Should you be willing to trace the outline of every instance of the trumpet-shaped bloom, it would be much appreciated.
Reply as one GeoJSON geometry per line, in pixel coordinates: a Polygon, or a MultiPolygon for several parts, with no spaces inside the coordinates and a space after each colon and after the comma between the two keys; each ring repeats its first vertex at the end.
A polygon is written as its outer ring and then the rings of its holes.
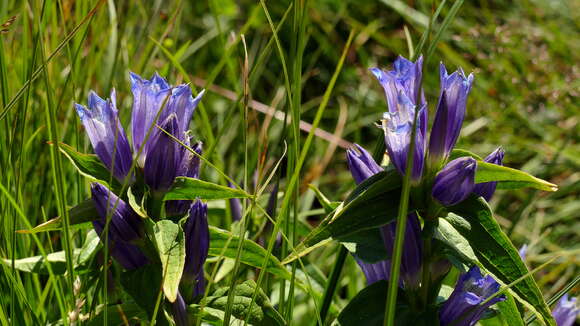
{"type": "Polygon", "coordinates": [[[128,174],[131,166],[132,156],[130,147],[123,128],[119,121],[118,114],[116,107],[116,97],[114,89],[110,99],[105,100],[101,98],[93,91],[89,92],[88,109],[81,105],[75,103],[75,108],[88,135],[91,143],[97,155],[107,168],[113,171],[113,175],[122,182],[128,174]]]}
{"type": "Polygon", "coordinates": [[[93,226],[102,239],[102,233],[106,225],[106,217],[110,218],[108,237],[110,253],[125,269],[134,269],[146,264],[148,260],[138,247],[130,243],[141,236],[142,225],[142,221],[125,202],[100,183],[93,183],[91,186],[92,198],[100,218],[100,219],[93,221],[93,226]]]}
{"type": "MultiPolygon", "coordinates": [[[[497,182],[488,182],[484,183],[476,184],[473,192],[482,197],[487,201],[491,199],[496,190],[497,182]]],[[[499,147],[484,159],[485,162],[494,164],[498,165],[502,165],[502,162],[504,157],[504,153],[503,148],[499,147]]]]}
{"type": "Polygon", "coordinates": [[[476,160],[470,157],[461,157],[450,162],[436,175],[432,191],[432,196],[442,204],[446,206],[452,206],[464,200],[473,192],[475,184],[474,181],[475,173],[477,166],[476,160]]]}
{"type": "MultiPolygon", "coordinates": [[[[170,86],[164,78],[155,73],[149,81],[131,72],[131,88],[133,95],[132,127],[133,153],[118,118],[118,114],[115,105],[115,94],[113,90],[110,100],[103,100],[92,91],[89,95],[89,110],[77,103],[75,106],[96,153],[104,164],[111,170],[116,178],[122,181],[129,174],[134,152],[138,166],[144,169],[144,179],[154,192],[163,192],[171,186],[176,176],[196,177],[199,170],[199,159],[189,152],[174,139],[189,145],[189,137],[187,131],[195,108],[203,96],[203,91],[194,99],[189,85],[170,86]]],[[[184,214],[188,205],[177,207],[184,214]]]]}
{"type": "Polygon", "coordinates": [[[370,69],[384,89],[387,101],[388,112],[384,113],[382,125],[384,131],[386,148],[390,158],[396,168],[401,174],[405,174],[407,155],[410,145],[414,118],[417,110],[417,127],[411,177],[412,181],[418,181],[421,177],[423,169],[426,144],[425,140],[427,131],[427,111],[423,93],[419,95],[421,82],[422,56],[414,63],[400,56],[394,63],[392,71],[386,71],[376,68],[370,69]]]}
{"type": "Polygon", "coordinates": [[[558,326],[570,326],[574,325],[575,320],[580,313],[580,309],[577,305],[577,298],[569,298],[568,294],[564,294],[564,296],[557,302],[556,306],[552,312],[552,314],[558,326]]]}
{"type": "Polygon", "coordinates": [[[384,170],[380,165],[376,163],[370,154],[362,147],[355,143],[353,147],[347,150],[347,163],[350,171],[356,183],[358,184],[375,174],[384,170]]]}
{"type": "Polygon", "coordinates": [[[472,73],[467,78],[461,68],[449,75],[443,63],[440,63],[440,75],[441,91],[436,113],[430,137],[429,148],[430,160],[437,162],[446,159],[453,148],[459,136],[466,110],[466,106],[468,95],[471,89],[474,77],[472,73]]]}
{"type": "Polygon", "coordinates": [[[193,297],[204,293],[205,287],[203,273],[203,265],[207,257],[209,248],[209,232],[207,218],[207,205],[197,199],[191,206],[188,218],[184,226],[186,249],[186,260],[182,280],[188,283],[196,282],[193,297]]]}
{"type": "Polygon", "coordinates": [[[482,316],[487,308],[500,301],[506,300],[504,295],[497,296],[484,304],[482,303],[499,291],[500,285],[490,275],[482,276],[479,268],[475,265],[466,273],[461,276],[458,280],[454,290],[439,312],[440,322],[442,326],[448,326],[452,325],[459,326],[474,326],[482,316]]]}

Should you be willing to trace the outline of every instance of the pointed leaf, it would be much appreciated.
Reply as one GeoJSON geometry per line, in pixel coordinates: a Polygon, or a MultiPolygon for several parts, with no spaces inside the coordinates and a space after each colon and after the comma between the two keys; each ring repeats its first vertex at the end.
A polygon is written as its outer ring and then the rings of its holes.
{"type": "MultiPolygon", "coordinates": [[[[102,183],[108,185],[111,178],[111,173],[100,160],[97,155],[80,153],[71,146],[60,142],[59,147],[60,151],[68,158],[78,171],[79,173],[88,178],[102,183]]],[[[120,190],[121,186],[115,178],[112,178],[112,184],[110,188],[114,191],[120,190]]]]}
{"type": "MultiPolygon", "coordinates": [[[[92,199],[88,198],[77,205],[69,209],[69,222],[72,227],[80,228],[86,226],[90,226],[90,222],[99,218],[98,212],[97,212],[92,199]]],[[[62,220],[60,217],[56,217],[45,222],[29,230],[17,230],[18,233],[27,234],[50,231],[60,231],[62,228],[62,220]]]]}
{"type": "Polygon", "coordinates": [[[238,198],[248,198],[252,196],[241,189],[234,189],[229,187],[216,184],[194,178],[184,177],[177,177],[172,187],[166,194],[163,200],[194,200],[197,198],[207,200],[238,198]]]}
{"type": "Polygon", "coordinates": [[[158,250],[162,265],[163,285],[163,290],[165,295],[170,302],[174,302],[177,297],[179,286],[185,263],[185,246],[184,233],[179,225],[169,220],[161,220],[154,225],[153,230],[155,237],[155,243],[158,250]]]}
{"type": "MultiPolygon", "coordinates": [[[[492,211],[483,199],[472,197],[448,209],[455,214],[449,214],[445,219],[467,240],[481,264],[504,284],[509,284],[528,273],[527,268],[520,258],[517,250],[492,216],[492,211]]],[[[541,317],[545,323],[552,326],[556,325],[549,308],[544,300],[540,291],[533,277],[526,277],[524,280],[514,285],[511,289],[517,300],[521,302],[541,317]]]]}
{"type": "Polygon", "coordinates": [[[121,275],[121,284],[125,290],[141,308],[151,316],[154,310],[159,292],[161,289],[161,274],[157,266],[153,264],[148,264],[137,269],[124,272],[121,275]]]}
{"type": "Polygon", "coordinates": [[[507,167],[481,161],[477,163],[477,169],[475,177],[475,183],[481,183],[494,181],[498,181],[498,188],[503,189],[516,189],[526,187],[530,187],[547,191],[556,191],[559,187],[556,185],[528,174],[525,172],[507,167]]]}
{"type": "Polygon", "coordinates": [[[334,212],[329,215],[296,247],[295,251],[284,260],[283,264],[288,263],[304,255],[327,242],[326,240],[331,237],[335,240],[349,242],[357,238],[352,236],[359,232],[375,228],[391,222],[396,218],[398,207],[397,203],[400,196],[400,176],[394,171],[389,171],[376,174],[359,184],[346,200],[338,206],[334,212]]]}

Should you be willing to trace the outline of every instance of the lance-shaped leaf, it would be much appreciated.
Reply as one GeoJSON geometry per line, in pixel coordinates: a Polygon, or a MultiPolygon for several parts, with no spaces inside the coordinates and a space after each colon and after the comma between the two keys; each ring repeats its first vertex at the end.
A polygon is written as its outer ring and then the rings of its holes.
{"type": "MultiPolygon", "coordinates": [[[[48,274],[47,264],[51,264],[52,271],[56,274],[64,274],[66,271],[66,255],[64,251],[59,251],[46,255],[46,259],[42,256],[36,256],[19,259],[16,259],[14,263],[15,269],[25,272],[44,274],[48,274]]],[[[86,240],[81,248],[75,248],[73,251],[73,267],[78,270],[80,267],[85,265],[95,253],[99,246],[99,239],[95,231],[91,230],[88,234],[86,240]]],[[[11,267],[12,262],[11,259],[2,259],[3,263],[11,267]]]]}
{"type": "Polygon", "coordinates": [[[117,191],[121,189],[121,186],[115,178],[112,178],[112,185],[108,185],[111,178],[111,173],[100,160],[97,155],[80,153],[71,146],[63,143],[59,143],[59,150],[68,158],[78,171],[79,173],[88,178],[105,184],[110,186],[113,191],[117,191]]]}
{"type": "Polygon", "coordinates": [[[133,270],[129,270],[122,273],[120,278],[120,282],[124,289],[143,310],[147,312],[151,319],[157,300],[158,294],[161,289],[161,274],[156,265],[152,264],[149,264],[133,270]]]}
{"type": "Polygon", "coordinates": [[[516,189],[526,187],[530,187],[546,191],[557,191],[558,186],[544,180],[537,178],[522,171],[503,166],[498,165],[481,161],[477,163],[477,169],[475,177],[475,182],[480,183],[498,181],[497,189],[516,189]]]}
{"type": "Polygon", "coordinates": [[[241,189],[234,189],[229,187],[216,184],[194,178],[184,177],[176,177],[172,187],[165,195],[164,200],[194,200],[197,198],[207,200],[211,200],[235,198],[248,198],[252,196],[241,189]]]}
{"type": "Polygon", "coordinates": [[[557,185],[533,176],[525,172],[515,169],[490,163],[484,162],[481,157],[469,151],[461,149],[454,149],[448,159],[451,160],[461,157],[469,156],[475,158],[477,161],[477,168],[475,176],[475,184],[498,181],[497,189],[516,189],[528,187],[546,191],[555,191],[559,188],[557,185]]]}
{"type": "Polygon", "coordinates": [[[306,254],[327,242],[329,238],[352,243],[361,237],[354,236],[356,233],[375,228],[391,222],[396,218],[398,207],[397,203],[400,196],[400,176],[394,171],[378,173],[360,183],[344,202],[336,208],[334,212],[330,214],[314,229],[306,237],[282,263],[286,264],[306,254]]]}
{"type": "MultiPolygon", "coordinates": [[[[92,199],[86,199],[77,205],[69,209],[69,220],[70,226],[78,228],[85,226],[93,227],[90,222],[99,218],[98,212],[97,212],[92,199]]],[[[29,234],[34,233],[50,231],[60,231],[62,228],[62,221],[61,217],[56,217],[38,225],[32,229],[26,230],[26,229],[16,231],[19,233],[29,234]]]]}
{"type": "MultiPolygon", "coordinates": [[[[520,258],[517,250],[492,216],[491,210],[485,201],[472,196],[459,204],[448,209],[453,213],[445,218],[469,243],[479,261],[489,271],[500,281],[505,284],[510,284],[528,273],[528,269],[520,258]]],[[[517,300],[521,302],[535,313],[547,324],[552,326],[556,325],[549,308],[544,300],[535,280],[530,276],[510,288],[517,300]]]]}
{"type": "Polygon", "coordinates": [[[178,225],[169,220],[161,220],[155,224],[153,229],[155,237],[155,243],[158,250],[162,266],[163,290],[167,298],[170,302],[174,302],[177,298],[178,290],[185,263],[185,248],[184,233],[178,225]]]}

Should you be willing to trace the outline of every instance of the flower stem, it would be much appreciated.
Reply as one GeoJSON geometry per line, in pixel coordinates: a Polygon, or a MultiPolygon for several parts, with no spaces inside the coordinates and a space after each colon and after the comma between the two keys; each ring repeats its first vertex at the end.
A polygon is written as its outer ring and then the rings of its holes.
{"type": "Polygon", "coordinates": [[[342,245],[341,245],[333,268],[324,293],[323,298],[322,304],[320,310],[320,322],[324,323],[336,289],[342,269],[344,265],[348,252],[346,248],[342,245]]]}

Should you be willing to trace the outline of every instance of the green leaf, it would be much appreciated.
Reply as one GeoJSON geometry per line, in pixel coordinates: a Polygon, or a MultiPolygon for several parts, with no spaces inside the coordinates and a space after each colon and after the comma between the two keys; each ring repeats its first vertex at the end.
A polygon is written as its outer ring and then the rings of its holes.
{"type": "Polygon", "coordinates": [[[525,326],[524,322],[513,297],[510,293],[505,293],[506,299],[505,301],[501,301],[495,304],[495,307],[499,310],[499,314],[495,317],[483,320],[479,322],[482,326],[525,326]]]}
{"type": "MultiPolygon", "coordinates": [[[[209,255],[214,256],[236,259],[237,249],[240,241],[239,237],[227,231],[209,225],[210,238],[209,255]]],[[[267,251],[261,246],[250,240],[244,239],[241,257],[241,262],[252,267],[261,268],[263,262],[267,256],[267,251]]],[[[270,254],[270,258],[266,268],[267,271],[273,274],[288,280],[291,278],[291,273],[281,264],[277,258],[270,254]]]]}
{"type": "MultiPolygon", "coordinates": [[[[98,212],[97,212],[92,199],[86,199],[77,205],[69,209],[69,222],[71,226],[78,228],[88,226],[90,222],[99,218],[98,212]]],[[[62,228],[62,221],[61,217],[56,217],[45,222],[29,230],[18,230],[17,233],[29,234],[50,231],[60,231],[62,228]]]]}
{"type": "Polygon", "coordinates": [[[77,152],[74,148],[69,145],[63,143],[59,143],[59,150],[68,158],[78,171],[79,173],[88,178],[102,183],[110,188],[115,192],[121,189],[121,186],[115,178],[111,178],[111,172],[106,168],[96,154],[86,154],[77,152]],[[109,180],[112,180],[112,185],[109,185],[109,180]]]}
{"type": "Polygon", "coordinates": [[[235,198],[248,198],[253,196],[240,189],[234,189],[229,187],[216,184],[194,178],[184,177],[177,177],[172,187],[165,195],[164,200],[195,200],[196,198],[208,200],[226,199],[235,198]]]}
{"type": "Polygon", "coordinates": [[[559,186],[530,175],[522,171],[490,163],[482,162],[478,162],[475,178],[475,183],[480,183],[498,181],[498,188],[503,189],[516,189],[526,187],[530,187],[547,191],[556,191],[559,186]]]}
{"type": "Polygon", "coordinates": [[[353,239],[348,237],[362,231],[378,227],[393,221],[397,215],[398,207],[397,203],[400,196],[400,189],[401,182],[398,173],[394,171],[389,171],[376,174],[358,185],[345,201],[331,214],[326,217],[296,248],[282,263],[286,264],[308,253],[314,249],[328,242],[328,237],[340,241],[344,240],[347,242],[353,239]]]}
{"type": "Polygon", "coordinates": [[[155,242],[160,258],[162,264],[163,286],[163,290],[165,295],[170,302],[174,302],[177,297],[179,286],[185,263],[185,243],[184,234],[179,225],[169,220],[162,220],[154,224],[153,230],[155,237],[155,242]]]}
{"type": "Polygon", "coordinates": [[[314,191],[315,195],[325,211],[328,214],[335,210],[340,204],[340,202],[334,202],[329,200],[315,185],[309,184],[308,187],[313,191],[314,191]]]}
{"type": "MultiPolygon", "coordinates": [[[[379,326],[383,325],[384,312],[386,307],[386,294],[388,283],[384,279],[368,286],[357,294],[340,313],[337,318],[338,325],[345,326],[359,326],[364,325],[375,326],[379,326]]],[[[406,326],[410,325],[419,326],[425,326],[438,325],[437,309],[430,307],[423,313],[412,312],[409,306],[401,299],[405,296],[399,296],[401,302],[397,302],[395,325],[400,326],[406,326]]]]}
{"type": "Polygon", "coordinates": [[[388,258],[388,254],[385,248],[384,241],[381,235],[379,228],[374,228],[361,231],[356,233],[341,237],[340,242],[354,255],[358,258],[368,263],[375,263],[388,258]]]}
{"type": "Polygon", "coordinates": [[[457,158],[469,156],[475,158],[478,164],[475,179],[475,183],[482,183],[496,181],[498,182],[497,189],[518,189],[528,187],[534,188],[547,191],[556,191],[559,186],[535,177],[525,172],[507,167],[485,162],[481,157],[469,151],[461,149],[454,149],[449,156],[449,161],[457,158]]]}
{"type": "MultiPolygon", "coordinates": [[[[252,280],[248,280],[235,287],[234,294],[234,302],[231,310],[233,316],[239,319],[245,320],[252,325],[261,325],[265,326],[274,325],[286,325],[284,318],[274,309],[267,296],[260,287],[257,290],[256,300],[252,303],[252,298],[256,288],[256,283],[252,280]],[[250,310],[250,302],[252,305],[250,310]]],[[[227,305],[229,289],[224,287],[217,290],[212,295],[202,300],[201,304],[218,310],[224,311],[227,305]]]]}
{"type": "MultiPolygon", "coordinates": [[[[52,269],[55,274],[64,274],[66,271],[66,256],[64,251],[58,251],[47,255],[46,259],[42,256],[34,256],[15,260],[15,269],[25,272],[44,274],[48,274],[47,264],[51,265],[52,269]]],[[[87,235],[85,242],[81,248],[75,248],[73,251],[74,268],[78,270],[86,263],[87,263],[97,250],[99,245],[99,239],[95,231],[91,230],[87,235]]],[[[11,259],[2,259],[5,264],[11,266],[12,262],[11,259]]]]}
{"type": "Polygon", "coordinates": [[[146,265],[134,270],[130,270],[122,273],[120,278],[121,284],[125,290],[141,308],[148,313],[150,318],[154,310],[158,295],[161,288],[162,276],[157,266],[153,264],[148,264],[146,265]]]}
{"type": "MultiPolygon", "coordinates": [[[[132,325],[138,325],[137,321],[147,321],[147,315],[137,304],[131,302],[120,304],[107,306],[107,324],[112,326],[125,325],[127,320],[132,325]]],[[[99,326],[104,325],[104,305],[97,306],[97,310],[94,316],[86,325],[91,326],[99,326]]]]}
{"type": "MultiPolygon", "coordinates": [[[[468,241],[476,256],[483,266],[504,284],[509,284],[528,273],[527,268],[520,258],[517,250],[492,216],[491,210],[484,200],[473,196],[457,205],[448,209],[455,214],[449,214],[445,219],[468,241]]],[[[510,289],[515,298],[541,317],[546,324],[554,326],[556,325],[549,308],[544,300],[535,280],[530,276],[515,285],[510,289]]]]}

